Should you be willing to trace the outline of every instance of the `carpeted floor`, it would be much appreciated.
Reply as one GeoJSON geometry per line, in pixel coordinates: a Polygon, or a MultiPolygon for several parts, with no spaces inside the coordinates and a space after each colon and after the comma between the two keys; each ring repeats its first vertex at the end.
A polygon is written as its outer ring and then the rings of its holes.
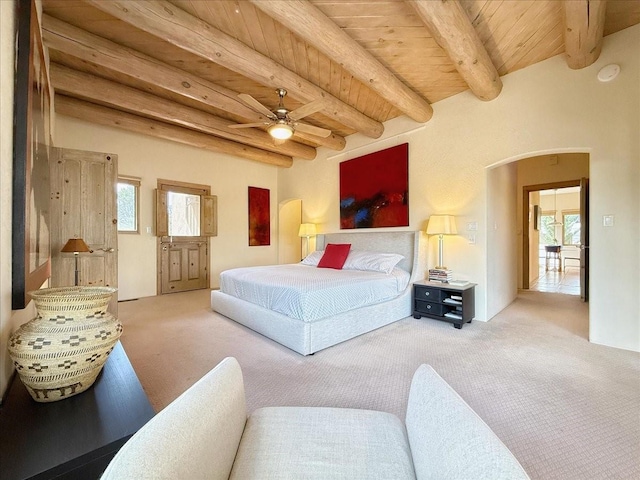
{"type": "Polygon", "coordinates": [[[420,363],[430,363],[484,419],[520,461],[532,479],[640,479],[640,354],[588,343],[587,307],[577,296],[532,292],[521,293],[515,302],[488,323],[474,321],[458,330],[448,323],[411,317],[309,356],[304,357],[210,310],[208,291],[196,291],[119,303],[119,317],[124,325],[122,343],[154,408],[159,411],[225,357],[236,356],[244,372],[248,410],[270,405],[311,405],[364,408],[389,411],[403,419],[411,376],[420,363]]]}

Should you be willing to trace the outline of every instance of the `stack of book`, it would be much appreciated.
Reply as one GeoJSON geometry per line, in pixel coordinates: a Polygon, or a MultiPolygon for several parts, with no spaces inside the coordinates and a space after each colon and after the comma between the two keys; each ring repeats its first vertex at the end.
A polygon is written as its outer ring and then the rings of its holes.
{"type": "Polygon", "coordinates": [[[446,269],[434,268],[429,270],[429,281],[449,282],[453,277],[453,271],[446,269]]]}

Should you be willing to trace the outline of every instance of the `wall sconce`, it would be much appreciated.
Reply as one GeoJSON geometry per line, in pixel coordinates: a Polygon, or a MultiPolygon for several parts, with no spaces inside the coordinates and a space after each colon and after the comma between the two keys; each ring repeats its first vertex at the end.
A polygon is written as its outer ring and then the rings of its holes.
{"type": "Polygon", "coordinates": [[[443,258],[443,235],[453,235],[457,234],[455,219],[455,217],[451,215],[433,215],[429,217],[426,233],[429,235],[439,235],[439,251],[438,264],[435,268],[440,269],[444,269],[448,268],[444,265],[443,258]]]}
{"type": "Polygon", "coordinates": [[[68,253],[73,253],[75,258],[75,286],[78,286],[79,282],[79,276],[78,261],[79,253],[91,252],[90,248],[89,248],[82,238],[70,238],[61,250],[61,252],[68,253]]]}
{"type": "Polygon", "coordinates": [[[316,236],[316,225],[312,223],[301,223],[298,234],[299,237],[306,237],[306,252],[303,258],[309,254],[309,238],[312,236],[316,236]]]}

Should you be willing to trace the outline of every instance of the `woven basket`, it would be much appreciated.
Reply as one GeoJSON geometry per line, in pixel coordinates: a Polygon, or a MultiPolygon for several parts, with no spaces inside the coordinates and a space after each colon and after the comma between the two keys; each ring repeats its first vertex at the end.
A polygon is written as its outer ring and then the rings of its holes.
{"type": "Polygon", "coordinates": [[[122,326],[116,317],[106,311],[115,289],[110,287],[77,287],[47,288],[29,292],[34,301],[37,312],[37,317],[23,325],[10,337],[9,352],[20,378],[35,401],[42,402],[53,402],[83,392],[93,384],[122,332],[122,326]]]}

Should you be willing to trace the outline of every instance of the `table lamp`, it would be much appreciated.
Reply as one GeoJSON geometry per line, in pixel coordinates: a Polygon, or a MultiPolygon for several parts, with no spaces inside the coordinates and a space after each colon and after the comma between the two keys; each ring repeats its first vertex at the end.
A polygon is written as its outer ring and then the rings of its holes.
{"type": "Polygon", "coordinates": [[[298,234],[299,237],[306,237],[306,252],[303,258],[309,254],[309,238],[312,236],[316,236],[316,225],[312,223],[301,223],[298,234]]]}
{"type": "Polygon", "coordinates": [[[75,286],[78,286],[79,280],[79,276],[78,261],[79,253],[91,252],[90,248],[87,245],[82,238],[70,238],[61,250],[61,252],[68,253],[73,253],[75,258],[75,286]]]}
{"type": "Polygon", "coordinates": [[[455,217],[451,215],[432,215],[429,219],[426,233],[429,235],[439,235],[439,253],[437,269],[444,269],[448,268],[444,265],[443,258],[443,235],[455,235],[457,232],[455,221],[455,217]]]}

